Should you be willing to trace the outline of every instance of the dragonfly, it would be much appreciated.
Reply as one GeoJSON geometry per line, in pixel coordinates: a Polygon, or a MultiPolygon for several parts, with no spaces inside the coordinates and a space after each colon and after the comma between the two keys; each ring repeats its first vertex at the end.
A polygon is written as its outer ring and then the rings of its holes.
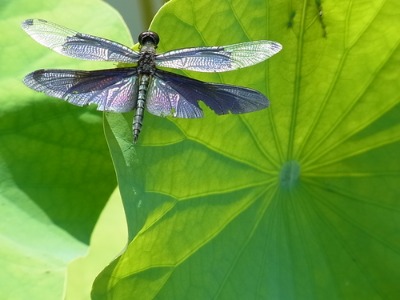
{"type": "Polygon", "coordinates": [[[279,52],[282,48],[281,44],[273,41],[259,40],[224,46],[184,48],[157,54],[156,49],[160,40],[157,33],[150,31],[139,34],[139,52],[117,42],[91,35],[78,32],[42,19],[27,19],[22,24],[23,30],[39,43],[63,55],[84,60],[105,61],[120,63],[117,68],[97,70],[41,69],[26,75],[23,80],[24,84],[35,91],[42,92],[49,96],[62,99],[74,105],[81,106],[96,104],[99,111],[115,112],[120,113],[135,111],[132,126],[134,143],[137,142],[142,127],[145,109],[153,115],[164,117],[170,116],[178,118],[203,118],[203,112],[199,105],[200,100],[218,115],[247,113],[263,109],[269,106],[269,101],[261,92],[248,88],[225,84],[204,82],[163,70],[158,67],[170,68],[202,72],[225,72],[257,64],[279,52]]]}

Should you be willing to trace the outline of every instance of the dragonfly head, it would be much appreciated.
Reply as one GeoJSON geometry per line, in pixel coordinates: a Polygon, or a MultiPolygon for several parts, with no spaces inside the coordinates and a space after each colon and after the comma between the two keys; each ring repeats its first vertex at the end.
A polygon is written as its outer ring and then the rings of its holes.
{"type": "Polygon", "coordinates": [[[159,37],[157,33],[151,31],[147,31],[141,33],[138,38],[139,43],[143,46],[144,45],[147,43],[151,43],[152,44],[156,47],[158,45],[159,41],[159,37]]]}

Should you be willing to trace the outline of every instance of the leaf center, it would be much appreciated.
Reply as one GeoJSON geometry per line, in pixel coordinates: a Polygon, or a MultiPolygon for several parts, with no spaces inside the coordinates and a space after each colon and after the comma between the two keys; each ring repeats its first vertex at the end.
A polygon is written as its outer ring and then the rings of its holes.
{"type": "Polygon", "coordinates": [[[290,189],[294,187],[298,183],[300,175],[300,166],[298,162],[293,160],[294,161],[289,161],[285,162],[282,168],[280,175],[280,182],[282,187],[285,188],[290,189]]]}

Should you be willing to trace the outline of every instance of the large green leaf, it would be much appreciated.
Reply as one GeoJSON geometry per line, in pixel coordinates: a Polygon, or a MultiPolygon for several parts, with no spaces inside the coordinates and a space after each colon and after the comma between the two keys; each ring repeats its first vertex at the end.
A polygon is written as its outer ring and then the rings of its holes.
{"type": "Polygon", "coordinates": [[[0,65],[0,237],[0,294],[2,299],[58,299],[62,297],[67,264],[73,259],[84,254],[93,228],[102,209],[116,185],[115,175],[102,128],[102,115],[93,109],[78,108],[63,102],[32,91],[23,85],[22,77],[38,68],[72,68],[83,69],[112,67],[114,65],[80,61],[64,57],[36,43],[19,26],[24,19],[38,17],[69,26],[78,30],[104,35],[122,42],[131,43],[125,26],[116,12],[100,1],[37,1],[18,0],[0,2],[0,42],[1,46],[0,65]]]}
{"type": "Polygon", "coordinates": [[[199,120],[178,120],[158,118],[147,114],[138,146],[132,146],[131,115],[108,114],[106,128],[128,220],[130,243],[126,251],[97,277],[92,294],[95,299],[396,299],[400,296],[400,235],[399,176],[400,172],[399,81],[399,8],[397,0],[377,1],[219,1],[210,0],[194,1],[174,0],[165,5],[150,27],[161,36],[159,51],[191,46],[220,45],[259,39],[275,40],[283,44],[283,51],[266,62],[250,68],[222,74],[189,74],[198,79],[236,84],[258,89],[271,99],[271,107],[267,110],[239,116],[216,116],[206,109],[206,118],[199,120]]]}

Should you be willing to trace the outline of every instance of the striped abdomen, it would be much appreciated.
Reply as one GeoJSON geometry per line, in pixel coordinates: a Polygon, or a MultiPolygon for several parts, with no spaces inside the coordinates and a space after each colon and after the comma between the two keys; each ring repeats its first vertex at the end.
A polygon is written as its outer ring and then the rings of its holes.
{"type": "Polygon", "coordinates": [[[143,74],[139,76],[138,98],[135,115],[133,121],[133,130],[134,142],[136,143],[137,140],[141,130],[144,115],[145,105],[150,78],[150,76],[151,75],[143,74]]]}

